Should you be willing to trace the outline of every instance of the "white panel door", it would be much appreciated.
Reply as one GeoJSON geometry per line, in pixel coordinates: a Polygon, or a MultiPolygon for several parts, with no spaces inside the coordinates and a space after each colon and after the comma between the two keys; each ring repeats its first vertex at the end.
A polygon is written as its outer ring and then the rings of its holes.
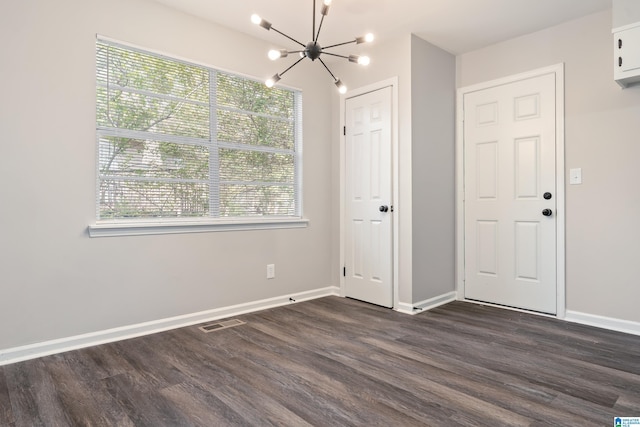
{"type": "Polygon", "coordinates": [[[378,90],[346,100],[346,128],[345,249],[345,296],[387,307],[393,307],[392,258],[392,221],[391,120],[391,87],[378,90]]]}
{"type": "Polygon", "coordinates": [[[555,75],[552,73],[464,94],[465,275],[465,298],[547,313],[556,314],[556,157],[556,124],[555,75]]]}

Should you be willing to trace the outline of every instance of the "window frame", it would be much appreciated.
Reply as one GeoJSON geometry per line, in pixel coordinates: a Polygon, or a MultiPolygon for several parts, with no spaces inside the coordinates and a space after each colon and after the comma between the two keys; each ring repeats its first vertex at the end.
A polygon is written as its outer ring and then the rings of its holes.
{"type": "MultiPolygon", "coordinates": [[[[213,210],[209,210],[209,215],[202,217],[178,217],[156,218],[152,217],[99,219],[100,203],[100,184],[99,141],[106,133],[96,124],[96,192],[95,196],[96,221],[88,226],[89,237],[172,234],[220,231],[260,230],[291,228],[303,228],[308,226],[309,220],[303,217],[303,197],[302,174],[303,159],[302,152],[302,90],[281,84],[281,88],[294,92],[296,106],[294,113],[294,141],[293,158],[294,176],[293,189],[296,206],[296,215],[276,216],[260,216],[216,217],[213,210]]],[[[179,62],[206,68],[212,77],[217,72],[257,82],[261,81],[255,77],[172,55],[102,36],[96,34],[96,43],[102,42],[179,62]]],[[[219,144],[212,129],[210,143],[216,146],[216,150],[227,148],[224,142],[219,144]]],[[[211,175],[208,181],[210,186],[220,185],[219,175],[215,178],[211,175]]],[[[210,109],[215,112],[219,107],[215,101],[209,101],[210,109]]],[[[97,93],[94,92],[94,105],[97,105],[97,93]]],[[[117,128],[112,128],[111,133],[117,133],[117,128]]],[[[215,122],[210,122],[210,126],[215,126],[215,122]]]]}

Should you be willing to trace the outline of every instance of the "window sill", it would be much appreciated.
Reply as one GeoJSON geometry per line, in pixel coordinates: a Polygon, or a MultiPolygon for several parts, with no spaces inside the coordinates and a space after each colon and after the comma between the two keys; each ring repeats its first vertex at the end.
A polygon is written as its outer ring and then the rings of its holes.
{"type": "Polygon", "coordinates": [[[308,226],[309,220],[301,218],[277,218],[271,219],[258,218],[252,219],[210,220],[176,221],[169,220],[152,222],[142,222],[100,221],[95,224],[88,226],[89,237],[105,237],[128,236],[174,234],[231,231],[258,230],[304,228],[308,226]]]}

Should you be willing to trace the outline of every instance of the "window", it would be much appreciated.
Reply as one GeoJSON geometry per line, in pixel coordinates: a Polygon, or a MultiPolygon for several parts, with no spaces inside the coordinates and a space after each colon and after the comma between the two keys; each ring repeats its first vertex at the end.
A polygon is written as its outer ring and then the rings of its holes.
{"type": "Polygon", "coordinates": [[[177,220],[247,218],[301,218],[301,92],[277,87],[270,89],[255,80],[99,39],[96,44],[98,177],[97,188],[97,215],[99,220],[171,219],[177,220]]]}

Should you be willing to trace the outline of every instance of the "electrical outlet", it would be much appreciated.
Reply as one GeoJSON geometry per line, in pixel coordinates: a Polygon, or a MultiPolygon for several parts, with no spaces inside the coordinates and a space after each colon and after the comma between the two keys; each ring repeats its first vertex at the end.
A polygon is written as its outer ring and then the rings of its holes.
{"type": "Polygon", "coordinates": [[[582,169],[580,168],[572,168],[574,169],[570,169],[570,185],[577,185],[582,184],[582,169]]]}
{"type": "Polygon", "coordinates": [[[268,264],[267,267],[267,279],[274,279],[275,277],[275,264],[268,264]]]}

